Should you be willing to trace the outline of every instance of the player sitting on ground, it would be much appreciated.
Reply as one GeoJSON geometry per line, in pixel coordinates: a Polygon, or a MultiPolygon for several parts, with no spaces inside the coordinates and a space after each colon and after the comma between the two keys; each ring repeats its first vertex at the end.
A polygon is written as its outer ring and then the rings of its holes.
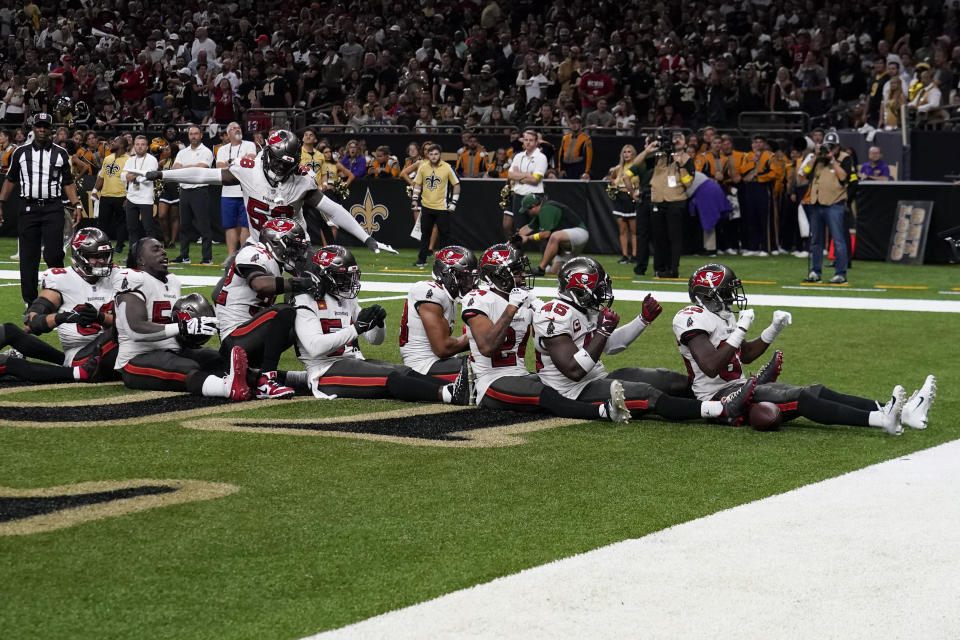
{"type": "Polygon", "coordinates": [[[400,351],[403,363],[420,373],[450,381],[455,380],[465,361],[465,357],[455,357],[459,353],[470,350],[467,335],[456,338],[452,337],[455,324],[455,306],[462,297],[476,286],[478,274],[478,260],[471,250],[455,245],[443,248],[436,253],[433,268],[434,280],[426,280],[415,283],[408,294],[401,318],[399,338],[400,351]]]}
{"type": "Polygon", "coordinates": [[[270,217],[285,217],[294,219],[306,230],[306,223],[301,210],[305,207],[310,211],[316,210],[332,224],[361,240],[367,248],[377,253],[381,250],[397,254],[393,248],[372,238],[341,205],[323,195],[313,173],[308,170],[300,170],[301,147],[299,138],[289,130],[279,130],[270,135],[262,152],[254,158],[244,157],[222,169],[192,167],[172,170],[145,172],[147,180],[159,179],[194,184],[240,185],[249,222],[250,240],[257,243],[262,228],[270,217]]]}
{"type": "Polygon", "coordinates": [[[481,408],[548,412],[561,417],[589,420],[606,419],[625,423],[629,417],[619,382],[610,385],[606,395],[595,403],[581,402],[563,397],[553,389],[544,385],[536,374],[529,373],[524,362],[532,315],[542,302],[532,294],[533,281],[529,260],[509,244],[497,244],[484,251],[480,263],[480,276],[482,287],[468,293],[464,298],[462,317],[467,326],[473,370],[476,376],[477,403],[481,408]]]}
{"type": "Polygon", "coordinates": [[[162,243],[154,238],[143,238],[133,245],[128,256],[127,267],[116,276],[120,282],[116,299],[119,350],[116,366],[127,388],[168,391],[186,391],[196,395],[228,398],[238,401],[250,399],[250,389],[246,380],[247,368],[246,355],[241,347],[234,347],[225,361],[215,349],[182,347],[177,337],[210,336],[216,333],[216,320],[211,307],[206,317],[194,317],[186,313],[173,317],[174,307],[181,295],[181,283],[178,277],[168,273],[168,258],[162,243]]]}
{"type": "Polygon", "coordinates": [[[117,344],[113,313],[114,283],[113,247],[105,233],[98,228],[83,228],[75,233],[70,243],[73,266],[68,268],[52,268],[41,274],[41,294],[28,308],[26,316],[26,331],[16,324],[6,323],[0,327],[0,346],[11,345],[20,357],[0,355],[0,375],[6,373],[26,381],[51,383],[76,381],[97,382],[112,376],[117,344]],[[64,351],[57,349],[37,337],[55,328],[64,351]],[[23,360],[23,356],[45,360],[53,365],[23,360]]]}
{"type": "Polygon", "coordinates": [[[627,348],[662,311],[658,302],[649,295],[644,300],[641,314],[622,327],[617,328],[620,318],[610,307],[613,302],[613,291],[609,277],[597,261],[588,257],[577,257],[564,264],[558,275],[558,298],[544,305],[536,312],[533,323],[539,376],[544,384],[555,389],[564,397],[589,402],[602,402],[610,392],[612,384],[622,383],[627,407],[634,418],[653,413],[671,420],[725,417],[730,423],[740,420],[748,408],[756,380],[751,379],[717,401],[699,401],[670,396],[645,380],[646,376],[658,377],[658,371],[633,368],[619,369],[608,374],[600,359],[604,353],[616,354],[627,348]]]}
{"type": "MultiPolygon", "coordinates": [[[[674,317],[673,326],[681,354],[690,373],[694,395],[704,400],[720,397],[740,387],[745,380],[741,364],[752,362],[761,356],[783,329],[792,322],[791,314],[780,310],[774,311],[772,323],[756,338],[746,341],[745,337],[754,319],[754,311],[747,308],[747,299],[741,282],[730,268],[720,264],[708,264],[697,269],[689,279],[688,290],[692,305],[684,308],[674,317]],[[739,315],[735,317],[730,305],[736,305],[739,315]]],[[[824,424],[880,427],[888,434],[902,434],[902,423],[915,428],[925,428],[929,409],[935,395],[936,383],[934,376],[929,376],[920,390],[914,394],[909,405],[904,407],[904,389],[899,385],[894,387],[890,400],[883,406],[873,400],[840,393],[819,384],[799,386],[776,382],[782,363],[782,352],[776,351],[771,359],[758,373],[753,402],[771,402],[779,406],[784,420],[800,416],[824,424]]]]}
{"type": "Polygon", "coordinates": [[[296,312],[295,327],[298,357],[307,369],[307,385],[316,397],[326,399],[338,397],[357,398],[393,398],[402,400],[467,404],[466,389],[460,390],[457,385],[418,373],[409,367],[377,360],[366,360],[359,347],[358,335],[370,344],[379,345],[384,341],[386,310],[375,304],[361,309],[356,299],[360,289],[361,272],[355,258],[350,251],[340,245],[327,245],[315,253],[308,269],[316,283],[312,291],[295,296],[296,312]]]}
{"type": "Polygon", "coordinates": [[[256,394],[257,399],[291,397],[295,389],[285,385],[287,372],[276,371],[283,352],[293,345],[293,330],[296,312],[290,304],[275,304],[276,297],[284,293],[297,294],[312,291],[314,281],[308,276],[299,276],[309,258],[309,244],[304,229],[294,220],[287,218],[272,218],[262,228],[259,242],[242,246],[228,265],[226,274],[215,287],[213,297],[221,341],[220,353],[226,358],[234,346],[241,346],[247,354],[248,366],[261,369],[256,394]],[[295,277],[283,278],[284,271],[295,277]]]}

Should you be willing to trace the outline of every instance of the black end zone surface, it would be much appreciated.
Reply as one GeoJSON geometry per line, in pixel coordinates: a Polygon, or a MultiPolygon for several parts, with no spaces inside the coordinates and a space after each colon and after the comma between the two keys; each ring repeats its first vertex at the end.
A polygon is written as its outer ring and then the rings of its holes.
{"type": "Polygon", "coordinates": [[[156,415],[172,412],[217,406],[229,403],[230,399],[204,397],[182,394],[183,395],[113,404],[76,406],[67,404],[63,405],[13,407],[4,408],[3,418],[7,420],[38,423],[72,421],[93,424],[103,421],[120,420],[156,415]]]}
{"type": "Polygon", "coordinates": [[[162,494],[175,492],[178,488],[162,485],[147,485],[143,486],[83,494],[40,497],[0,497],[0,522],[6,522],[34,516],[48,514],[67,509],[105,503],[118,500],[150,495],[162,494]]]}
{"type": "Polygon", "coordinates": [[[527,423],[543,419],[545,415],[496,410],[468,410],[431,414],[427,406],[423,415],[361,421],[346,421],[337,423],[295,423],[273,422],[261,424],[237,423],[239,427],[254,429],[260,428],[357,433],[376,435],[419,438],[433,440],[464,441],[468,439],[461,436],[450,436],[452,432],[527,423]]]}

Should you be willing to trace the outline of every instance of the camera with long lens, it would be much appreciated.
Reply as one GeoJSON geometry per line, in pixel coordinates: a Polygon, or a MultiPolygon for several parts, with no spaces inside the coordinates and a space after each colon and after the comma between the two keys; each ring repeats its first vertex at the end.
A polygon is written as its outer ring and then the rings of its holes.
{"type": "Polygon", "coordinates": [[[673,139],[669,133],[658,133],[655,140],[658,144],[658,152],[667,155],[672,155],[675,151],[673,139]]]}

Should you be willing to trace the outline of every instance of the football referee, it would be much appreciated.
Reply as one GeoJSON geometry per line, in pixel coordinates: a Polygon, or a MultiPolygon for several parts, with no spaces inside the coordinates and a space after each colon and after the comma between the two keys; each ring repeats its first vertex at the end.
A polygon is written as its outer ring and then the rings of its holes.
{"type": "Polygon", "coordinates": [[[13,152],[8,173],[0,191],[0,225],[4,224],[2,208],[16,187],[25,204],[18,220],[20,255],[21,294],[25,303],[29,304],[37,297],[38,271],[42,245],[44,260],[48,268],[62,268],[64,264],[63,238],[64,226],[64,214],[63,195],[67,196],[73,211],[73,220],[75,225],[83,211],[76,190],[67,152],[64,148],[53,143],[50,137],[53,121],[49,114],[40,112],[34,116],[33,129],[34,139],[32,144],[19,147],[13,152]]]}

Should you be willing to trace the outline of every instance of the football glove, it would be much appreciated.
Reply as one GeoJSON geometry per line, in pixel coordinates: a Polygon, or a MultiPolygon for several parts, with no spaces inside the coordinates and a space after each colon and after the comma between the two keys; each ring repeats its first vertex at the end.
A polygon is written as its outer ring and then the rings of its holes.
{"type": "Polygon", "coordinates": [[[597,332],[605,336],[609,337],[619,324],[620,318],[618,314],[608,307],[605,307],[601,309],[598,321],[597,332]]]}
{"type": "Polygon", "coordinates": [[[79,323],[82,317],[83,317],[80,311],[76,310],[66,311],[58,312],[55,317],[55,324],[57,325],[79,323]]]}
{"type": "Polygon", "coordinates": [[[319,280],[311,277],[295,277],[290,278],[291,286],[291,293],[295,294],[304,293],[312,293],[323,283],[319,280]]]}
{"type": "Polygon", "coordinates": [[[147,171],[143,176],[145,180],[149,181],[153,181],[162,179],[162,171],[158,171],[154,170],[155,171],[147,171]]]}
{"type": "Polygon", "coordinates": [[[747,309],[739,312],[737,324],[740,329],[745,333],[748,331],[754,320],[755,314],[752,309],[747,309]]]}
{"type": "Polygon", "coordinates": [[[211,336],[217,333],[217,318],[213,316],[189,318],[178,320],[179,324],[180,333],[182,337],[201,335],[211,336]]]}
{"type": "Polygon", "coordinates": [[[529,295],[529,291],[514,287],[509,294],[508,304],[516,307],[519,309],[523,307],[528,299],[529,295]]]}
{"type": "Polygon", "coordinates": [[[645,325],[648,325],[654,321],[663,311],[662,307],[658,301],[651,294],[647,294],[643,300],[642,305],[641,317],[642,321],[645,325]]]}
{"type": "Polygon", "coordinates": [[[765,343],[770,344],[774,341],[781,331],[788,325],[792,323],[792,315],[788,312],[780,310],[776,310],[773,314],[773,319],[771,323],[761,334],[761,338],[765,343]]]}
{"type": "Polygon", "coordinates": [[[509,242],[516,250],[521,250],[523,243],[523,237],[519,233],[515,233],[517,234],[512,235],[509,242]]]}
{"type": "Polygon", "coordinates": [[[365,333],[378,326],[381,326],[386,316],[386,311],[379,305],[374,305],[361,309],[354,324],[358,335],[365,333]]]}

